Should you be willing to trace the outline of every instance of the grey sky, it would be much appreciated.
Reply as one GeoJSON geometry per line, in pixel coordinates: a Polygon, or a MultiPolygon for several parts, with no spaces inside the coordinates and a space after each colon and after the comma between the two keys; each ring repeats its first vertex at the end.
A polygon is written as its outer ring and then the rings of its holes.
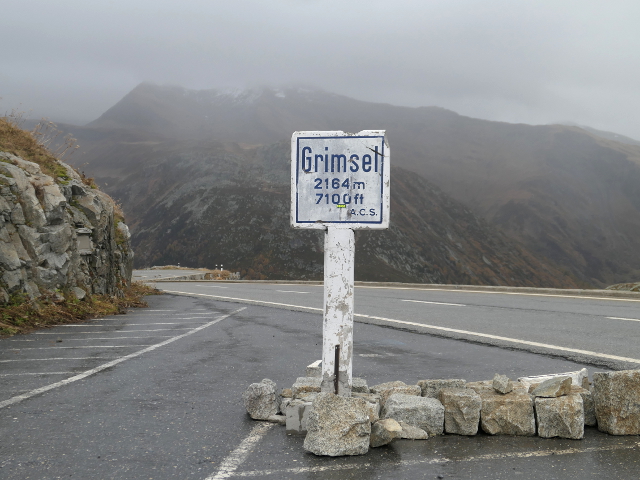
{"type": "Polygon", "coordinates": [[[143,80],[198,89],[263,85],[306,84],[365,100],[413,106],[438,105],[469,116],[514,122],[537,123],[571,121],[640,138],[640,26],[640,3],[636,1],[447,0],[441,1],[215,0],[101,0],[22,0],[3,4],[0,22],[3,40],[0,49],[0,113],[16,108],[31,111],[31,116],[80,123],[93,120],[143,80]]]}

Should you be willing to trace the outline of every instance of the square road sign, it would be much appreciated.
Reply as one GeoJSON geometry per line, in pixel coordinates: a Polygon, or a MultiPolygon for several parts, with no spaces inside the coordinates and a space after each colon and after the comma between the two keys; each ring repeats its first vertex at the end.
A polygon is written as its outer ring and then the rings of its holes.
{"type": "Polygon", "coordinates": [[[355,134],[338,131],[311,131],[295,132],[292,137],[291,152],[292,156],[291,173],[291,223],[294,228],[325,229],[329,226],[356,229],[387,229],[389,224],[389,147],[383,130],[366,130],[355,134]]]}

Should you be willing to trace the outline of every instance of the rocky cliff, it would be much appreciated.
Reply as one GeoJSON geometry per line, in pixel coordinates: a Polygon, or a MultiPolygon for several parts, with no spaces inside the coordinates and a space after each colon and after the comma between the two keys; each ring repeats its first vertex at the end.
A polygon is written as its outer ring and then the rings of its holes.
{"type": "Polygon", "coordinates": [[[122,296],[122,290],[131,280],[133,253],[130,246],[130,234],[113,201],[108,195],[89,185],[69,166],[48,157],[47,173],[36,163],[0,150],[0,304],[26,297],[35,298],[43,294],[70,291],[80,298],[87,294],[102,294],[122,296]]]}

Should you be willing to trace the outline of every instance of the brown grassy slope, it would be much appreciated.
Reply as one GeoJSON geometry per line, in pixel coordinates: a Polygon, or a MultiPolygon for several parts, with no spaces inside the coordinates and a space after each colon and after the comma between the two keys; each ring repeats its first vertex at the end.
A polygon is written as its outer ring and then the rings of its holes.
{"type": "Polygon", "coordinates": [[[34,330],[69,323],[81,322],[93,318],[125,313],[127,308],[148,306],[142,297],[146,295],[158,294],[160,292],[139,282],[133,282],[125,291],[125,296],[121,298],[98,295],[88,296],[86,300],[79,301],[72,294],[68,293],[61,298],[53,296],[44,296],[36,301],[29,302],[18,298],[11,304],[0,307],[0,337],[29,333],[34,330]]]}

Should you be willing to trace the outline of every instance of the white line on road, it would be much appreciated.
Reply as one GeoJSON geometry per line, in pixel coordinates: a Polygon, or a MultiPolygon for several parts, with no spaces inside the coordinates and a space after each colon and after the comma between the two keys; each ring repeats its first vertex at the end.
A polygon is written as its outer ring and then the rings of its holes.
{"type": "Polygon", "coordinates": [[[311,292],[290,291],[289,291],[277,290],[277,292],[286,293],[290,293],[307,294],[311,292]]]}
{"type": "MultiPolygon", "coordinates": [[[[201,320],[204,318],[200,317],[179,317],[169,316],[170,319],[175,320],[201,320]]],[[[99,321],[117,321],[124,322],[127,320],[123,318],[115,319],[106,319],[104,318],[99,321]]],[[[150,325],[154,323],[143,323],[141,324],[126,324],[123,326],[134,325],[150,325]]],[[[219,312],[211,313],[211,317],[212,316],[218,313],[219,312]]]]}
{"type": "Polygon", "coordinates": [[[563,295],[559,294],[537,293],[511,292],[502,292],[478,290],[449,289],[431,288],[400,287],[374,286],[370,286],[356,285],[355,288],[379,289],[402,290],[424,291],[435,292],[477,293],[488,294],[516,295],[549,297],[570,298],[593,300],[606,300],[617,301],[640,302],[640,299],[617,298],[611,297],[595,297],[584,295],[563,295]]]}
{"type": "MultiPolygon", "coordinates": [[[[187,323],[197,323],[195,322],[156,322],[154,323],[128,323],[124,326],[136,326],[157,325],[181,325],[187,323]]],[[[100,324],[75,324],[73,325],[56,325],[56,327],[103,327],[110,326],[112,325],[100,324]]],[[[46,334],[43,332],[35,332],[35,334],[46,334]]]]}
{"type": "MultiPolygon", "coordinates": [[[[132,330],[116,330],[118,331],[109,330],[105,332],[119,333],[142,332],[170,331],[181,330],[185,329],[187,330],[192,327],[179,327],[177,328],[154,329],[132,330]]],[[[36,335],[71,335],[87,333],[101,333],[96,331],[86,332],[80,332],[74,331],[76,332],[63,332],[65,333],[59,332],[58,333],[52,332],[35,332],[36,335]]]]}
{"type": "MultiPolygon", "coordinates": [[[[419,323],[366,315],[362,314],[354,314],[354,317],[366,318],[401,325],[408,325],[423,328],[427,330],[435,330],[467,335],[518,344],[543,348],[551,350],[574,353],[613,360],[640,364],[640,359],[618,356],[602,353],[553,345],[494,335],[426,324],[419,323]]],[[[272,302],[260,301],[249,299],[235,298],[185,292],[164,290],[165,292],[190,296],[202,296],[240,302],[257,305],[291,307],[302,310],[309,310],[322,312],[321,308],[310,307],[272,302]]]]}
{"type": "Polygon", "coordinates": [[[28,375],[32,376],[49,375],[60,375],[71,374],[75,372],[42,372],[40,373],[18,373],[4,374],[0,374],[0,377],[13,376],[23,376],[28,375]]]}
{"type": "Polygon", "coordinates": [[[216,473],[209,476],[204,480],[222,480],[233,476],[235,471],[246,459],[249,454],[252,447],[262,439],[262,437],[276,424],[270,423],[261,423],[252,429],[249,435],[240,443],[238,447],[229,454],[222,462],[220,467],[216,473]]]}
{"type": "Polygon", "coordinates": [[[168,339],[162,342],[149,346],[139,351],[116,359],[72,377],[63,380],[31,391],[21,395],[15,396],[4,401],[0,402],[0,409],[19,402],[50,390],[72,383],[90,376],[125,361],[139,356],[145,353],[150,352],[175,341],[186,337],[215,324],[247,308],[243,307],[205,324],[195,328],[185,333],[168,339]]]}
{"type": "Polygon", "coordinates": [[[40,358],[32,359],[20,359],[0,360],[0,363],[15,362],[38,361],[42,361],[75,360],[108,360],[113,357],[58,357],[56,358],[46,358],[38,359],[40,358]]]}
{"type": "Polygon", "coordinates": [[[640,319],[623,318],[619,317],[605,317],[608,319],[620,320],[625,321],[631,321],[640,322],[640,319]]]}
{"type": "MultiPolygon", "coordinates": [[[[417,460],[401,460],[397,462],[390,462],[389,467],[393,469],[408,466],[466,462],[520,458],[542,457],[610,451],[635,449],[640,447],[640,441],[625,445],[619,444],[596,447],[538,450],[534,451],[500,453],[456,458],[437,457],[417,460]]],[[[232,474],[237,477],[264,477],[270,475],[276,475],[282,478],[287,478],[291,475],[360,469],[373,467],[372,463],[363,463],[339,465],[329,465],[280,469],[244,471],[232,474]]],[[[379,469],[380,465],[375,466],[379,469]]]]}
{"type": "Polygon", "coordinates": [[[149,345],[95,345],[93,346],[71,346],[67,347],[65,346],[43,347],[22,347],[10,348],[9,351],[34,350],[57,349],[68,349],[91,348],[97,349],[106,348],[122,348],[141,347],[145,347],[149,345]]]}
{"type": "MultiPolygon", "coordinates": [[[[137,339],[160,338],[170,338],[172,335],[153,335],[151,336],[130,336],[132,337],[124,336],[103,337],[71,338],[66,338],[66,336],[64,341],[75,341],[98,340],[109,340],[132,339],[137,339]]],[[[39,340],[9,340],[15,342],[35,342],[39,340]]],[[[99,332],[74,332],[77,333],[101,333],[99,332]]],[[[63,334],[66,335],[71,335],[69,334],[63,334]]],[[[126,333],[125,331],[121,333],[126,333]]]]}
{"type": "Polygon", "coordinates": [[[444,305],[451,306],[467,306],[463,304],[451,303],[447,303],[430,301],[426,301],[414,300],[404,299],[400,301],[407,302],[421,303],[430,304],[444,305]]]}

